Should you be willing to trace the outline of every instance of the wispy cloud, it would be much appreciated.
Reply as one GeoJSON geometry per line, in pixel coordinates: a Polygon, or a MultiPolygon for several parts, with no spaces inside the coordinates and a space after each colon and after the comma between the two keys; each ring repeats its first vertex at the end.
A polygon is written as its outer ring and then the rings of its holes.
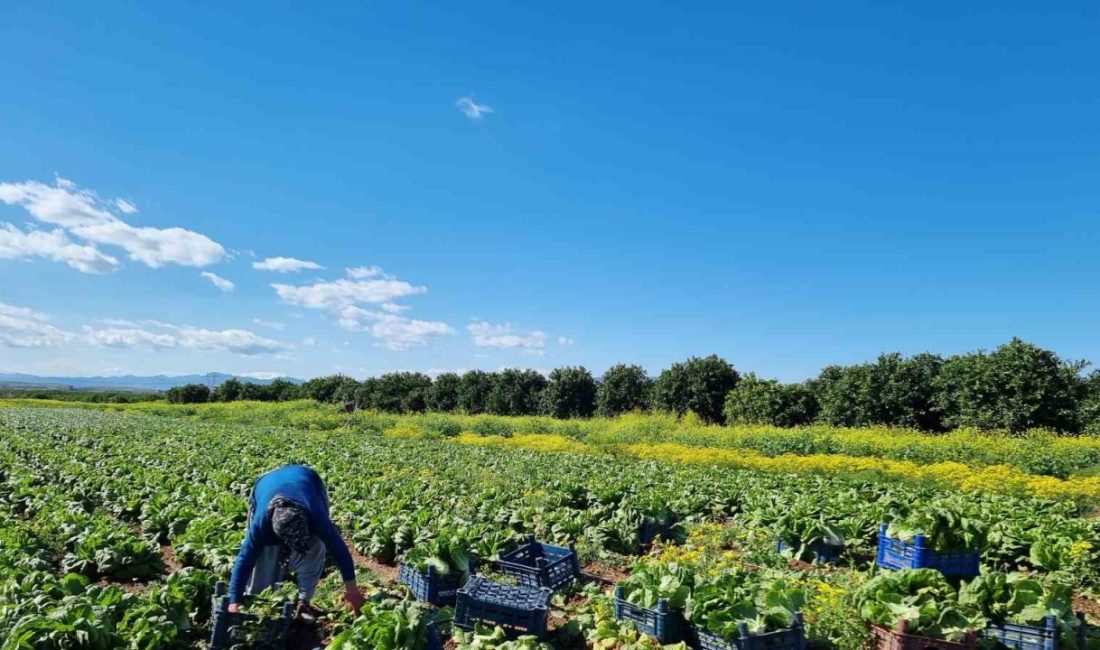
{"type": "Polygon", "coordinates": [[[235,284],[231,281],[211,272],[207,272],[203,271],[200,275],[211,282],[215,287],[224,292],[232,292],[235,288],[235,284]]]}
{"type": "Polygon", "coordinates": [[[57,347],[70,340],[72,335],[50,324],[49,317],[42,313],[26,308],[0,302],[0,346],[23,348],[57,347]]]}
{"type": "Polygon", "coordinates": [[[289,257],[271,257],[258,262],[253,262],[252,267],[257,270],[284,273],[295,273],[304,270],[320,270],[325,268],[315,262],[289,257]]]}
{"type": "Polygon", "coordinates": [[[111,272],[120,264],[115,257],[103,253],[94,246],[77,244],[71,241],[63,229],[55,229],[51,231],[32,230],[25,232],[9,223],[0,223],[0,259],[20,259],[41,258],[64,263],[71,267],[84,273],[94,274],[111,272]]]}
{"type": "Polygon", "coordinates": [[[466,326],[473,342],[477,347],[518,348],[533,354],[541,355],[546,345],[548,337],[546,332],[539,330],[533,330],[525,335],[515,333],[510,323],[495,325],[485,321],[476,321],[466,326]]]}
{"type": "MultiPolygon", "coordinates": [[[[164,322],[144,320],[133,324],[140,326],[102,329],[84,328],[85,340],[92,345],[129,348],[148,348],[161,349],[178,347],[210,351],[224,351],[244,356],[251,356],[282,353],[291,347],[282,342],[260,336],[250,331],[241,329],[227,329],[217,330],[185,325],[179,326],[164,322]]],[[[131,323],[123,320],[115,320],[118,324],[131,323]]]]}
{"type": "Polygon", "coordinates": [[[177,344],[177,338],[170,334],[153,332],[135,328],[107,328],[98,330],[85,326],[83,330],[87,341],[92,345],[132,349],[144,347],[157,348],[174,348],[177,344]]]}
{"type": "MultiPolygon", "coordinates": [[[[53,186],[34,181],[0,183],[0,201],[10,205],[21,205],[38,221],[60,227],[68,235],[83,241],[98,254],[97,246],[113,246],[125,250],[130,259],[154,268],[172,264],[201,267],[216,263],[228,255],[222,246],[205,235],[179,227],[161,228],[132,226],[113,213],[112,209],[129,215],[137,211],[132,204],[122,200],[103,201],[93,191],[80,188],[70,180],[58,177],[53,186]]],[[[96,264],[112,266],[107,260],[111,256],[100,253],[96,264]]],[[[54,260],[50,255],[40,255],[54,260]]]]}
{"type": "Polygon", "coordinates": [[[368,310],[353,306],[349,306],[340,311],[339,323],[342,328],[353,331],[366,331],[379,340],[382,346],[392,350],[406,350],[412,347],[427,344],[432,337],[453,335],[454,329],[442,322],[411,319],[390,313],[368,310]]]}
{"type": "Polygon", "coordinates": [[[346,270],[353,279],[342,279],[331,281],[323,281],[305,285],[271,284],[278,296],[288,304],[314,309],[338,310],[360,303],[380,304],[389,303],[398,298],[427,293],[427,287],[414,285],[385,274],[377,267],[366,267],[375,272],[370,275],[362,274],[361,267],[346,270]],[[355,277],[371,279],[354,279],[355,277]]]}
{"type": "Polygon", "coordinates": [[[572,338],[563,336],[559,336],[557,340],[560,346],[571,346],[575,344],[575,342],[572,338]]]}
{"type": "Polygon", "coordinates": [[[347,276],[353,279],[370,279],[374,278],[389,279],[393,279],[393,276],[384,272],[382,268],[376,265],[351,267],[345,269],[347,276]]]}
{"type": "Polygon", "coordinates": [[[384,347],[394,350],[404,350],[427,343],[434,337],[454,334],[453,328],[443,322],[412,319],[399,315],[409,307],[393,302],[398,299],[427,293],[426,287],[409,283],[384,272],[378,265],[346,268],[347,278],[304,285],[272,284],[276,294],[287,304],[329,312],[337,316],[340,327],[346,330],[368,332],[384,347]]]}
{"type": "Polygon", "coordinates": [[[262,319],[260,318],[253,318],[252,322],[258,325],[271,329],[279,331],[285,330],[285,326],[282,322],[262,319]]]}
{"type": "Polygon", "coordinates": [[[456,101],[456,105],[461,112],[467,117],[473,120],[480,120],[484,115],[494,113],[493,108],[485,104],[478,104],[471,96],[463,96],[456,101]]]}

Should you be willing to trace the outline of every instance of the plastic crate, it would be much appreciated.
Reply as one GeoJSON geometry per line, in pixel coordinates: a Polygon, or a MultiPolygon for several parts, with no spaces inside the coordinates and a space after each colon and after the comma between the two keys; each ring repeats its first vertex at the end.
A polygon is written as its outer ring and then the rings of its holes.
{"type": "Polygon", "coordinates": [[[894,630],[872,625],[871,629],[874,650],[975,650],[977,634],[971,632],[966,640],[960,642],[955,642],[923,636],[907,634],[907,621],[900,621],[894,630]]]}
{"type": "Polygon", "coordinates": [[[451,619],[433,620],[427,623],[427,645],[426,650],[444,650],[445,646],[445,641],[444,636],[449,636],[449,628],[451,623],[451,619]]]}
{"type": "Polygon", "coordinates": [[[471,630],[477,622],[492,626],[499,626],[512,636],[530,634],[542,639],[546,636],[549,605],[552,592],[549,588],[501,585],[481,576],[472,576],[458,592],[453,624],[465,630],[471,630]]]}
{"type": "Polygon", "coordinates": [[[574,544],[570,542],[568,547],[557,546],[540,542],[531,536],[526,543],[511,551],[500,556],[499,565],[502,573],[517,578],[521,585],[538,588],[545,587],[555,590],[575,579],[580,575],[580,568],[574,544]]]}
{"type": "Polygon", "coordinates": [[[639,632],[655,639],[662,644],[676,643],[687,638],[688,626],[681,612],[677,611],[669,611],[667,601],[663,598],[659,599],[656,609],[648,609],[628,602],[624,597],[624,589],[620,584],[615,591],[614,612],[617,620],[631,622],[639,632]]]}
{"type": "Polygon", "coordinates": [[[473,574],[474,566],[472,561],[466,574],[452,574],[444,575],[437,572],[434,567],[429,566],[426,570],[418,570],[414,567],[403,563],[399,570],[399,581],[408,586],[417,600],[430,603],[438,606],[453,605],[456,599],[458,590],[465,582],[467,576],[473,574]]]}
{"type": "MultiPolygon", "coordinates": [[[[845,547],[826,543],[821,541],[817,541],[810,544],[801,550],[808,551],[811,555],[813,560],[822,563],[835,564],[839,562],[839,558],[845,547]]],[[[775,549],[777,553],[782,553],[792,547],[777,536],[775,549]]],[[[800,542],[796,540],[793,546],[800,546],[800,542]]]]}
{"type": "Polygon", "coordinates": [[[887,533],[887,523],[880,526],[878,551],[876,563],[885,568],[894,570],[928,568],[937,570],[946,577],[967,578],[977,576],[980,570],[980,551],[961,551],[939,552],[925,546],[925,536],[918,535],[913,543],[909,543],[889,537],[887,533]]]}
{"type": "MultiPolygon", "coordinates": [[[[992,623],[982,633],[983,637],[996,640],[1003,646],[1017,650],[1056,650],[1059,646],[1059,636],[1060,632],[1057,619],[1053,616],[1047,616],[1044,626],[1034,626],[1010,623],[992,623]]],[[[1076,632],[1078,650],[1084,650],[1086,646],[1086,624],[1084,614],[1078,612],[1077,616],[1079,623],[1076,632]]]]}
{"type": "MultiPolygon", "coordinates": [[[[228,612],[229,598],[227,594],[227,586],[223,581],[215,584],[215,589],[212,601],[210,650],[221,650],[241,640],[242,631],[240,628],[242,624],[259,622],[261,618],[250,614],[228,612]]],[[[294,614],[294,604],[285,601],[282,606],[282,613],[279,618],[263,620],[265,642],[258,647],[268,649],[283,648],[291,620],[294,614]]]]}
{"type": "Polygon", "coordinates": [[[806,641],[802,613],[796,613],[793,625],[788,629],[753,635],[749,633],[746,624],[741,623],[738,630],[739,636],[732,639],[728,639],[700,628],[693,627],[693,645],[699,650],[806,650],[806,641]]]}

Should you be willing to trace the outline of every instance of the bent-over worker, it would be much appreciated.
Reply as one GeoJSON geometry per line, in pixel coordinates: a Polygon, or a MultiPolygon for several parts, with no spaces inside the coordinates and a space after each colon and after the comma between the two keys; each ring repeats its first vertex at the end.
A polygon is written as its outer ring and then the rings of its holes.
{"type": "Polygon", "coordinates": [[[351,556],[337,528],[331,520],[326,489],[320,477],[314,470],[302,465],[289,465],[264,474],[255,483],[250,500],[247,532],[233,568],[229,588],[230,612],[238,612],[243,595],[255,595],[283,579],[285,571],[289,566],[297,575],[299,613],[312,611],[310,604],[323,570],[327,551],[331,553],[343,579],[348,603],[356,613],[364,603],[364,598],[355,581],[355,571],[351,556]]]}

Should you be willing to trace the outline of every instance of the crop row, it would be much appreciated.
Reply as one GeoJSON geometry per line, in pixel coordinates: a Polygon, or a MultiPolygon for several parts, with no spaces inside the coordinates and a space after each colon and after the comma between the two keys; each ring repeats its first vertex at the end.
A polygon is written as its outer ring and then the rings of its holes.
{"type": "MultiPolygon", "coordinates": [[[[566,437],[591,445],[605,447],[638,444],[669,444],[718,449],[752,450],[766,457],[785,455],[838,455],[880,458],[926,464],[950,461],[971,466],[1006,465],[1028,474],[1065,478],[1100,466],[1100,437],[1059,435],[1037,430],[1020,437],[962,429],[938,435],[887,427],[848,428],[819,425],[791,428],[751,425],[718,426],[705,424],[696,418],[656,414],[627,414],[619,417],[563,420],[546,417],[509,417],[486,415],[427,414],[402,416],[365,411],[346,414],[334,406],[306,400],[279,403],[241,402],[192,405],[178,405],[155,402],[135,404],[92,404],[78,405],[87,408],[218,422],[278,426],[309,430],[347,430],[371,432],[418,430],[427,434],[468,433],[479,435],[549,434],[566,437]]],[[[69,403],[34,400],[9,400],[0,404],[24,407],[77,406],[69,403]]]]}
{"type": "MultiPolygon", "coordinates": [[[[122,529],[133,527],[155,541],[172,544],[181,563],[221,577],[228,571],[244,528],[245,498],[255,476],[284,463],[299,462],[314,466],[328,482],[335,519],[362,553],[388,563],[414,553],[427,558],[448,545],[468,549],[476,557],[489,558],[530,534],[552,541],[577,540],[583,559],[611,558],[640,551],[645,524],[715,522],[752,540],[808,540],[831,534],[844,540],[846,563],[867,567],[879,524],[945,510],[968,520],[986,541],[983,561],[991,569],[1026,567],[1092,587],[1100,583],[1100,528],[1074,503],[987,494],[965,497],[926,486],[900,485],[858,478],[763,474],[702,465],[677,465],[632,459],[479,447],[341,431],[309,432],[80,410],[0,409],[0,461],[8,503],[17,504],[33,498],[59,504],[77,502],[87,516],[114,519],[122,529]]],[[[11,593],[0,604],[24,602],[28,594],[11,593]]],[[[31,523],[50,519],[24,510],[18,514],[31,523]]]]}

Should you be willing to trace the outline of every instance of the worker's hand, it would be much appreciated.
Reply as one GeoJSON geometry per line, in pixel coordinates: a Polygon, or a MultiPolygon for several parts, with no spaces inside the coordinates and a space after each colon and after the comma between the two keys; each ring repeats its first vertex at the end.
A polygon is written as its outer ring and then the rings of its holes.
{"type": "Polygon", "coordinates": [[[239,613],[240,609],[240,605],[238,603],[228,604],[227,612],[232,613],[239,613]]]}
{"type": "Polygon", "coordinates": [[[358,614],[365,603],[365,598],[358,586],[354,581],[345,582],[346,598],[348,605],[352,612],[358,614]]]}

